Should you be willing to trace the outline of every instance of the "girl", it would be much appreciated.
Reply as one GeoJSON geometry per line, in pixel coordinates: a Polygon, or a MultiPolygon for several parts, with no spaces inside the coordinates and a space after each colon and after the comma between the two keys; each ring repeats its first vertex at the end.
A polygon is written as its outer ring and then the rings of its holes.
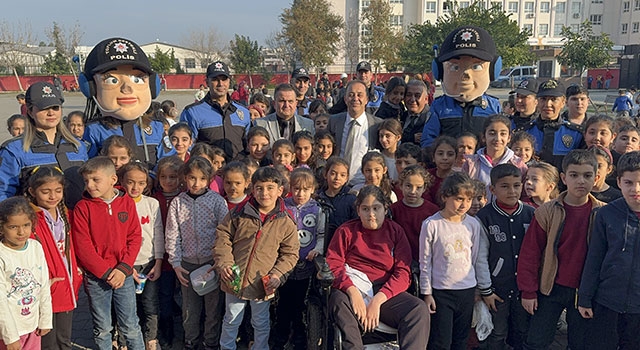
{"type": "Polygon", "coordinates": [[[476,216],[479,210],[483,208],[487,204],[486,189],[486,185],[481,181],[477,179],[472,179],[474,187],[474,194],[471,206],[468,212],[469,216],[476,216]]]}
{"type": "Polygon", "coordinates": [[[585,124],[584,139],[587,148],[593,145],[597,145],[606,148],[610,148],[611,144],[616,137],[615,122],[613,118],[604,114],[600,114],[587,119],[585,124]]]}
{"type": "Polygon", "coordinates": [[[313,146],[314,140],[313,136],[310,131],[305,130],[295,132],[292,138],[292,142],[294,145],[295,150],[296,164],[298,167],[305,166],[312,169],[316,169],[316,157],[313,151],[313,146]]]}
{"type": "Polygon", "coordinates": [[[110,158],[114,164],[117,172],[125,165],[132,161],[134,158],[134,151],[131,145],[127,139],[122,136],[116,135],[112,135],[105,140],[103,144],[100,155],[106,156],[110,158]]]}
{"type": "Polygon", "coordinates": [[[612,165],[613,158],[610,151],[608,149],[595,145],[588,148],[595,154],[598,164],[598,168],[596,173],[597,177],[591,192],[591,194],[599,200],[608,203],[622,196],[622,194],[620,190],[610,186],[605,182],[606,178],[612,173],[613,169],[613,163],[612,165]]]}
{"type": "Polygon", "coordinates": [[[272,157],[274,165],[281,164],[288,167],[292,167],[295,160],[294,153],[294,146],[292,142],[286,139],[281,139],[276,141],[273,145],[272,150],[272,157]]]}
{"type": "Polygon", "coordinates": [[[322,114],[317,115],[314,120],[314,127],[316,132],[320,131],[321,130],[325,130],[328,128],[329,118],[330,120],[330,115],[326,113],[322,113],[322,114]]]}
{"type": "Polygon", "coordinates": [[[374,115],[383,119],[393,119],[400,120],[400,118],[405,109],[404,106],[403,101],[406,90],[406,83],[401,77],[393,77],[388,81],[385,92],[384,100],[374,115]]]}
{"type": "Polygon", "coordinates": [[[42,349],[72,349],[71,336],[73,312],[77,305],[78,292],[82,282],[82,274],[77,265],[75,251],[71,236],[68,212],[63,200],[64,176],[61,170],[56,167],[43,166],[36,168],[29,178],[29,185],[27,193],[36,215],[36,227],[30,238],[36,239],[43,247],[49,273],[49,280],[51,284],[51,299],[55,328],[42,338],[42,349]]]}
{"type": "Polygon", "coordinates": [[[454,171],[461,171],[464,161],[465,157],[473,155],[476,151],[477,146],[478,142],[477,136],[473,133],[469,132],[463,132],[457,139],[457,147],[458,151],[455,165],[453,168],[454,171]]]}
{"type": "Polygon", "coordinates": [[[85,126],[84,122],[85,118],[84,112],[80,111],[71,111],[65,120],[65,124],[69,130],[78,140],[82,140],[84,136],[85,126]]]}
{"type": "Polygon", "coordinates": [[[329,158],[324,168],[325,187],[318,194],[318,201],[322,201],[332,206],[332,211],[329,216],[329,227],[334,229],[349,220],[356,218],[357,214],[353,206],[356,196],[350,192],[350,188],[347,184],[349,176],[349,165],[344,159],[334,156],[329,158]]]}
{"type": "Polygon", "coordinates": [[[325,103],[320,99],[316,99],[309,104],[308,114],[310,119],[315,120],[316,117],[321,114],[326,114],[328,109],[325,103]]]}
{"type": "Polygon", "coordinates": [[[212,180],[209,188],[217,193],[222,194],[223,188],[222,183],[222,179],[218,173],[221,168],[225,165],[226,161],[226,155],[224,151],[220,148],[215,146],[211,146],[208,144],[203,142],[199,142],[195,144],[190,153],[190,156],[199,156],[204,158],[210,162],[212,166],[215,175],[213,181],[212,180]]]}
{"type": "Polygon", "coordinates": [[[276,310],[276,319],[274,349],[283,349],[292,333],[292,343],[296,349],[306,348],[306,334],[303,316],[305,309],[305,301],[311,277],[315,274],[313,259],[324,252],[324,236],[325,216],[321,206],[310,196],[315,192],[317,185],[314,174],[309,168],[297,168],[290,174],[290,192],[292,196],[284,200],[287,208],[293,215],[294,221],[297,222],[300,242],[299,260],[284,285],[279,288],[279,294],[280,300],[286,300],[286,303],[278,303],[276,310]]]}
{"type": "Polygon", "coordinates": [[[528,165],[530,163],[535,160],[534,156],[535,144],[535,138],[529,133],[525,131],[519,131],[514,133],[511,139],[509,146],[513,151],[515,155],[521,158],[524,163],[528,165]]]}
{"type": "Polygon", "coordinates": [[[365,177],[365,181],[364,185],[355,185],[352,189],[356,194],[362,186],[373,185],[381,188],[381,189],[390,202],[388,203],[393,203],[397,202],[397,197],[392,190],[391,182],[389,178],[388,171],[384,157],[379,151],[368,151],[362,159],[361,168],[362,173],[365,177]]]}
{"type": "Polygon", "coordinates": [[[268,132],[264,127],[258,126],[252,126],[247,133],[247,145],[246,149],[240,152],[236,160],[243,158],[247,158],[256,163],[259,167],[271,165],[272,162],[269,156],[270,144],[270,137],[268,132]]]}
{"type": "Polygon", "coordinates": [[[417,298],[406,292],[410,279],[411,251],[404,231],[400,225],[385,218],[388,207],[386,197],[378,187],[369,185],[360,191],[355,204],[357,208],[359,219],[349,221],[338,228],[328,247],[326,260],[335,277],[329,301],[329,308],[336,323],[344,335],[344,341],[350,348],[363,349],[362,332],[371,332],[381,323],[403,331],[398,332],[398,344],[401,349],[427,349],[429,317],[426,305],[417,298]],[[354,284],[358,280],[364,282],[354,284]]]}
{"type": "Polygon", "coordinates": [[[175,151],[177,156],[181,159],[186,162],[190,157],[189,151],[193,143],[192,132],[188,124],[183,122],[178,123],[170,127],[168,134],[171,144],[175,151]]]}
{"type": "Polygon", "coordinates": [[[500,164],[511,163],[520,169],[522,174],[526,173],[527,165],[507,146],[510,140],[511,132],[511,121],[506,117],[502,115],[492,115],[485,120],[484,126],[483,136],[487,146],[479,149],[476,154],[466,158],[463,171],[469,174],[472,179],[479,179],[486,185],[487,201],[491,202],[493,199],[493,195],[489,188],[490,182],[490,171],[496,165],[500,164]]]}
{"type": "Polygon", "coordinates": [[[431,186],[429,189],[429,198],[432,203],[439,203],[439,198],[437,194],[444,179],[453,172],[452,167],[457,156],[457,143],[454,138],[447,136],[441,136],[434,140],[432,157],[435,164],[435,168],[428,169],[429,174],[432,175],[433,181],[431,186]]]}
{"type": "Polygon", "coordinates": [[[233,161],[224,166],[221,171],[223,180],[224,191],[229,211],[233,210],[237,206],[243,204],[248,199],[247,192],[251,184],[249,168],[242,162],[238,161],[233,161]]]}
{"type": "Polygon", "coordinates": [[[395,164],[396,159],[395,154],[402,136],[402,125],[397,119],[388,119],[378,124],[378,135],[379,142],[382,148],[382,153],[384,157],[391,181],[394,182],[398,180],[398,175],[395,164]]]}
{"type": "Polygon", "coordinates": [[[174,101],[170,100],[165,100],[161,102],[160,111],[163,118],[167,120],[171,127],[172,126],[178,123],[180,114],[176,105],[174,101]]]}
{"type": "Polygon", "coordinates": [[[390,207],[394,221],[401,225],[404,229],[411,249],[413,262],[419,261],[419,238],[421,225],[424,220],[434,214],[439,210],[438,206],[426,200],[422,196],[429,187],[431,182],[431,177],[423,167],[419,165],[410,165],[403,170],[399,177],[399,183],[403,195],[402,200],[392,204],[390,207]]]}
{"type": "Polygon", "coordinates": [[[181,286],[182,296],[184,339],[185,348],[196,348],[201,333],[206,348],[217,348],[219,343],[223,303],[222,295],[219,288],[203,296],[199,296],[195,291],[189,279],[189,273],[207,264],[213,265],[212,247],[216,237],[216,227],[228,213],[227,205],[222,197],[215,192],[208,189],[213,175],[213,169],[209,161],[201,157],[191,157],[184,165],[181,172],[185,181],[187,192],[180,193],[170,204],[165,233],[165,247],[169,257],[169,262],[173,267],[181,286]],[[204,309],[205,320],[202,324],[200,316],[204,309]]]}
{"type": "MultiPolygon", "coordinates": [[[[12,197],[0,202],[0,261],[0,290],[3,299],[2,306],[0,349],[18,349],[33,350],[41,348],[41,337],[45,336],[52,328],[52,304],[49,283],[49,275],[46,258],[41,244],[37,241],[29,238],[33,232],[36,215],[29,203],[24,197],[12,197]]],[[[52,283],[65,283],[60,280],[52,283]]],[[[70,329],[65,330],[70,333],[70,329]]]]}
{"type": "Polygon", "coordinates": [[[474,302],[476,282],[474,267],[478,252],[479,239],[483,231],[481,222],[466,214],[470,207],[474,193],[473,181],[466,173],[457,172],[444,179],[439,193],[443,204],[440,211],[424,221],[420,235],[420,293],[425,295],[424,300],[431,314],[431,325],[429,346],[439,349],[465,349],[471,324],[474,302]]]}
{"type": "Polygon", "coordinates": [[[261,106],[260,106],[256,104],[252,104],[248,106],[248,107],[250,114],[251,120],[252,122],[256,119],[264,117],[265,115],[264,111],[261,106]]]}
{"type": "Polygon", "coordinates": [[[161,275],[162,261],[164,254],[164,227],[158,201],[154,198],[143,195],[143,191],[147,188],[149,176],[148,170],[142,162],[133,162],[124,166],[121,171],[121,184],[125,191],[135,202],[142,233],[142,244],[134,264],[133,276],[136,283],[140,283],[141,275],[146,275],[146,281],[142,294],[137,294],[138,314],[141,320],[141,328],[147,349],[155,349],[157,345],[159,304],[158,293],[158,283],[156,282],[161,275]]]}
{"type": "Polygon", "coordinates": [[[559,174],[557,168],[546,162],[534,162],[529,166],[525,176],[524,189],[525,193],[528,198],[529,199],[524,202],[536,208],[545,203],[557,197],[559,193],[557,186],[560,180],[559,174]]]}
{"type": "Polygon", "coordinates": [[[317,132],[314,136],[315,152],[318,156],[317,158],[322,161],[322,163],[326,162],[330,157],[334,155],[335,146],[336,142],[335,139],[331,133],[325,130],[317,132]]]}

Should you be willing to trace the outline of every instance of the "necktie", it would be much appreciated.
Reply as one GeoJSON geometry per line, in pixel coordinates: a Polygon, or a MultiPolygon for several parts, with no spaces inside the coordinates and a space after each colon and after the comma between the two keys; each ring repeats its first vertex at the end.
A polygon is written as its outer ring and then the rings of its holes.
{"type": "Polygon", "coordinates": [[[356,134],[359,124],[356,119],[352,119],[349,123],[349,127],[347,139],[345,146],[344,155],[345,160],[350,163],[350,166],[354,166],[351,164],[356,134]]]}
{"type": "Polygon", "coordinates": [[[291,125],[290,121],[286,121],[285,124],[283,132],[283,138],[289,140],[291,140],[291,125]]]}

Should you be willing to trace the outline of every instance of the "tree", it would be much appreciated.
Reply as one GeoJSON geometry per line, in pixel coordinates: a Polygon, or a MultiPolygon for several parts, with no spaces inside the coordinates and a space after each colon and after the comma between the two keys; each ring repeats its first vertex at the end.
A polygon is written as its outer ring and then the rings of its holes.
{"type": "Polygon", "coordinates": [[[577,32],[573,32],[570,27],[563,27],[561,34],[564,44],[561,52],[558,56],[558,61],[563,65],[574,67],[574,73],[578,72],[577,76],[581,76],[586,69],[600,67],[606,65],[611,58],[609,52],[614,44],[609,38],[608,34],[595,35],[592,29],[592,24],[588,21],[581,23],[577,32]]]}
{"type": "MultiPolygon", "coordinates": [[[[511,15],[504,12],[499,5],[488,9],[484,8],[482,2],[474,2],[471,6],[464,8],[455,8],[438,19],[435,24],[429,22],[411,26],[400,51],[401,63],[408,71],[423,72],[431,70],[431,63],[434,57],[433,45],[440,46],[447,35],[457,27],[465,25],[473,25],[481,27],[488,31],[496,44],[497,54],[501,56],[504,66],[510,66],[532,62],[535,58],[526,40],[531,34],[528,30],[519,28],[517,21],[510,19],[511,15]]],[[[455,7],[457,3],[447,3],[455,7]]]]}
{"type": "Polygon", "coordinates": [[[296,60],[301,62],[308,70],[312,67],[319,68],[331,64],[338,53],[340,38],[340,33],[344,25],[342,18],[332,12],[330,3],[326,0],[294,0],[291,8],[284,9],[279,18],[283,26],[282,35],[285,40],[296,52],[296,60]]]}
{"type": "Polygon", "coordinates": [[[23,75],[28,62],[28,57],[25,53],[30,46],[35,46],[35,41],[31,27],[29,23],[17,23],[11,24],[3,21],[0,25],[0,66],[5,68],[13,73],[22,92],[24,90],[18,75],[23,75]]]}
{"type": "Polygon", "coordinates": [[[54,74],[68,74],[70,71],[70,67],[69,60],[61,53],[56,51],[55,53],[51,53],[46,56],[42,65],[41,69],[43,73],[54,74]]]}
{"type": "Polygon", "coordinates": [[[363,25],[367,28],[362,38],[364,46],[369,52],[370,60],[374,67],[376,73],[379,72],[382,66],[386,66],[387,70],[391,70],[398,66],[399,60],[397,54],[400,48],[400,43],[402,40],[402,32],[393,27],[390,20],[392,13],[392,9],[389,1],[379,0],[371,0],[370,4],[363,12],[362,19],[363,25]]]}
{"type": "Polygon", "coordinates": [[[80,44],[83,34],[78,23],[77,23],[70,29],[68,29],[54,21],[52,27],[45,31],[51,46],[55,47],[55,53],[50,54],[45,60],[43,68],[44,71],[51,74],[68,74],[70,71],[76,78],[76,73],[73,68],[72,58],[76,53],[76,47],[80,44]]]}
{"type": "Polygon", "coordinates": [[[235,34],[235,40],[230,42],[230,58],[231,67],[237,72],[241,72],[249,75],[250,87],[253,87],[253,83],[251,73],[259,71],[262,65],[263,59],[261,52],[261,47],[259,47],[257,41],[251,41],[250,38],[241,35],[235,34]]]}
{"type": "Polygon", "coordinates": [[[346,63],[348,63],[348,71],[350,72],[354,71],[360,56],[360,30],[359,25],[360,21],[356,9],[350,9],[348,16],[347,15],[343,33],[343,43],[346,63]]]}
{"type": "Polygon", "coordinates": [[[174,49],[171,49],[164,52],[156,45],[153,56],[148,57],[152,68],[156,73],[163,74],[171,73],[171,69],[175,69],[175,60],[174,49]]]}
{"type": "Polygon", "coordinates": [[[276,58],[282,60],[286,68],[291,71],[295,68],[297,51],[291,47],[287,42],[282,32],[279,32],[272,32],[265,40],[265,44],[267,48],[272,50],[275,54],[276,58]]]}
{"type": "Polygon", "coordinates": [[[226,51],[222,37],[214,27],[210,27],[207,29],[197,29],[190,32],[187,37],[182,39],[182,45],[191,49],[194,50],[194,55],[202,67],[206,67],[215,61],[222,59],[223,55],[222,53],[226,51]]]}

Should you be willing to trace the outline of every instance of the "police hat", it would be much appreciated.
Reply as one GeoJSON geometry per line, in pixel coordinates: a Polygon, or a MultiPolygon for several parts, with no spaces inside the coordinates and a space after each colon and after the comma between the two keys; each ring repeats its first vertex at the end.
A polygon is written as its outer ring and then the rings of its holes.
{"type": "Polygon", "coordinates": [[[148,58],[142,49],[135,43],[127,39],[119,38],[110,38],[102,41],[93,48],[85,60],[84,73],[87,79],[91,80],[94,74],[104,72],[122,65],[131,65],[149,74],[154,73],[148,58]]]}
{"type": "Polygon", "coordinates": [[[558,97],[565,96],[565,89],[562,83],[554,79],[550,79],[540,83],[537,94],[537,97],[548,97],[546,96],[554,97],[558,97]]]}
{"type": "Polygon", "coordinates": [[[54,106],[60,106],[63,104],[64,100],[61,95],[59,90],[52,84],[48,82],[36,82],[28,88],[25,94],[26,106],[35,106],[41,110],[54,106]]]}
{"type": "Polygon", "coordinates": [[[221,75],[225,75],[228,78],[230,75],[228,66],[223,62],[221,61],[217,61],[210,64],[207,68],[206,77],[210,79],[214,78],[221,75]]]}
{"type": "Polygon", "coordinates": [[[524,80],[520,82],[518,86],[512,91],[509,93],[516,93],[518,94],[527,96],[528,95],[533,95],[537,94],[538,88],[538,83],[537,79],[531,78],[524,80]]]}
{"type": "Polygon", "coordinates": [[[496,57],[496,48],[495,43],[492,38],[486,30],[482,28],[474,26],[462,26],[452,31],[446,38],[441,46],[438,58],[438,62],[444,62],[450,59],[465,55],[475,57],[485,61],[492,62],[496,57]]]}
{"type": "Polygon", "coordinates": [[[362,61],[357,64],[357,66],[356,71],[358,72],[362,70],[371,71],[371,66],[369,62],[365,61],[362,61]]]}
{"type": "Polygon", "coordinates": [[[296,80],[297,79],[304,78],[308,79],[310,78],[307,70],[303,67],[299,67],[294,70],[292,74],[292,79],[296,80]]]}

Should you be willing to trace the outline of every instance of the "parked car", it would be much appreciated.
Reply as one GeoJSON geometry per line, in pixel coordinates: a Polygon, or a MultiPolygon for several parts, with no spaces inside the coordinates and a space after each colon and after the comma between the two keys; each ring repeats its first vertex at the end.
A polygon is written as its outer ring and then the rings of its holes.
{"type": "Polygon", "coordinates": [[[522,80],[530,78],[537,78],[537,66],[517,66],[502,70],[498,78],[491,82],[490,86],[497,88],[507,88],[511,87],[511,79],[513,79],[514,86],[517,86],[522,80]]]}

